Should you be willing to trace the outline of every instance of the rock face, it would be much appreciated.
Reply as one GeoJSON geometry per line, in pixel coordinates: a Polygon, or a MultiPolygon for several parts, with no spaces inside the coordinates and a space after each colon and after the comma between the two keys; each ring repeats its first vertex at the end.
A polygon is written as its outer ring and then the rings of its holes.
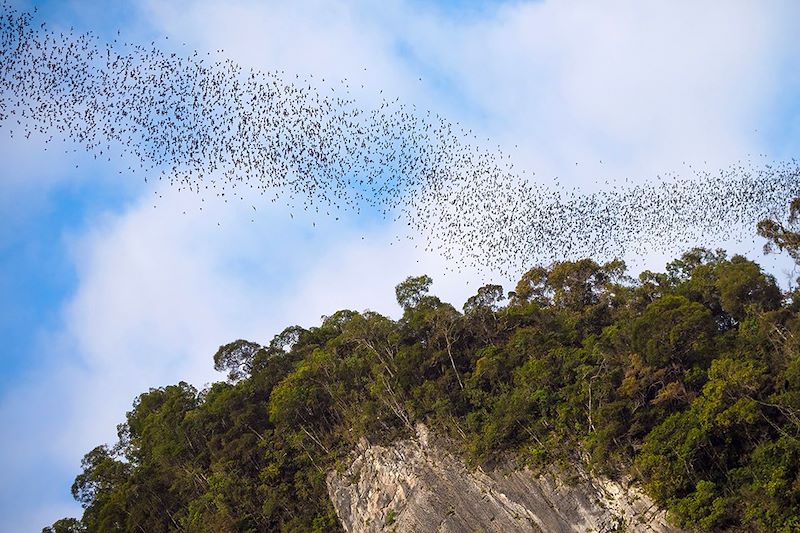
{"type": "Polygon", "coordinates": [[[383,531],[406,532],[559,532],[671,532],[679,530],[668,525],[665,515],[642,493],[635,488],[584,474],[566,480],[554,470],[548,475],[536,475],[528,470],[506,471],[469,471],[460,460],[432,442],[425,426],[417,426],[417,439],[399,441],[388,447],[370,445],[364,440],[355,452],[353,461],[344,473],[331,472],[327,478],[328,492],[344,529],[349,532],[376,532],[383,531]]]}

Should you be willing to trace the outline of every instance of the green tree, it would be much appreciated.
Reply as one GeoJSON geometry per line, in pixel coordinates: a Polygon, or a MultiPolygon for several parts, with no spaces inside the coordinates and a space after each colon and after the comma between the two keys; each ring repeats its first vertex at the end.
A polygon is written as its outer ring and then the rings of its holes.
{"type": "Polygon", "coordinates": [[[424,301],[432,283],[432,279],[426,275],[414,277],[409,277],[405,280],[396,286],[395,291],[398,304],[405,310],[407,310],[415,307],[424,301]]]}
{"type": "Polygon", "coordinates": [[[769,219],[765,219],[758,223],[757,230],[758,234],[769,241],[764,246],[764,253],[773,253],[776,247],[781,252],[785,251],[793,258],[796,263],[800,264],[800,227],[797,226],[800,221],[800,198],[795,198],[790,202],[788,219],[785,224],[776,220],[769,219]]]}
{"type": "Polygon", "coordinates": [[[231,343],[221,346],[213,357],[215,371],[228,371],[228,380],[235,381],[247,375],[252,371],[255,354],[262,348],[256,343],[240,339],[231,343]]]}

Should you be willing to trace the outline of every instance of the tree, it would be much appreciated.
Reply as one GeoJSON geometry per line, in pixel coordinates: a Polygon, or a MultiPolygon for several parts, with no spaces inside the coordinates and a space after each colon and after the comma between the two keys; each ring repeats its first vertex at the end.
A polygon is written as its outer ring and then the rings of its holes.
{"type": "Polygon", "coordinates": [[[623,261],[614,261],[601,265],[588,258],[573,262],[564,262],[556,263],[552,268],[547,278],[549,284],[553,291],[553,303],[562,308],[579,311],[588,306],[598,303],[600,295],[611,283],[618,280],[624,275],[625,265],[623,261]]]}
{"type": "Polygon", "coordinates": [[[759,312],[774,310],[780,306],[781,298],[781,292],[772,276],[764,274],[759,266],[743,257],[736,255],[728,262],[720,264],[719,275],[716,285],[720,295],[720,302],[722,309],[737,321],[741,321],[751,308],[759,312]]]}
{"type": "Polygon", "coordinates": [[[131,476],[131,466],[116,459],[107,446],[98,446],[86,454],[81,463],[82,471],[76,478],[72,486],[72,495],[84,508],[83,523],[89,531],[119,531],[124,530],[128,518],[127,505],[128,493],[125,487],[131,476]]]}
{"type": "Polygon", "coordinates": [[[427,294],[432,283],[432,279],[426,275],[412,277],[411,276],[396,286],[395,291],[398,304],[405,310],[411,309],[423,302],[427,294]]]}
{"type": "Polygon", "coordinates": [[[687,368],[710,357],[709,351],[715,331],[713,318],[709,310],[700,304],[680,296],[668,295],[649,305],[642,315],[631,323],[632,331],[631,348],[643,356],[647,363],[658,368],[666,367],[671,363],[687,368]]]}
{"type": "Polygon", "coordinates": [[[65,518],[55,521],[51,526],[43,528],[42,533],[84,533],[86,529],[81,522],[73,518],[65,518]]]}
{"type": "Polygon", "coordinates": [[[703,265],[717,263],[724,260],[726,255],[724,251],[720,249],[713,251],[700,247],[695,247],[681,255],[681,257],[667,264],[666,269],[668,274],[673,280],[678,282],[687,280],[693,276],[697,268],[703,265]]]}
{"type": "Polygon", "coordinates": [[[502,286],[494,284],[487,284],[478,289],[477,294],[469,298],[465,303],[463,307],[464,314],[470,314],[477,311],[484,310],[496,311],[498,303],[503,300],[503,290],[502,286]]]}
{"type": "Polygon", "coordinates": [[[508,294],[513,304],[519,305],[523,303],[532,302],[540,306],[545,306],[549,304],[552,296],[552,290],[548,282],[549,270],[541,266],[536,266],[527,271],[521,278],[517,284],[514,291],[508,294]]]}
{"type": "Polygon", "coordinates": [[[477,294],[469,298],[463,306],[465,319],[471,323],[467,329],[472,332],[472,335],[481,340],[481,344],[490,342],[496,333],[497,325],[497,318],[496,314],[499,304],[504,298],[503,290],[502,286],[494,284],[487,284],[478,289],[477,294]]]}
{"type": "Polygon", "coordinates": [[[776,247],[780,251],[786,251],[799,266],[800,264],[800,227],[797,226],[800,221],[800,197],[792,200],[789,207],[789,213],[786,225],[778,221],[770,219],[765,219],[759,222],[757,228],[757,233],[768,241],[764,246],[764,253],[772,253],[776,247]]]}
{"type": "Polygon", "coordinates": [[[250,341],[240,339],[220,347],[214,356],[214,367],[218,372],[227,371],[229,381],[236,381],[249,374],[252,370],[254,357],[257,351],[261,349],[260,345],[250,341]]]}

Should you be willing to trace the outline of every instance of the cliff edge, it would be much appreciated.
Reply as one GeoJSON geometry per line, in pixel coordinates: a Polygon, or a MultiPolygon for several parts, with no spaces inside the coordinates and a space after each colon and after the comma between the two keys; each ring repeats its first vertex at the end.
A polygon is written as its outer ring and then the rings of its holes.
{"type": "Polygon", "coordinates": [[[387,447],[372,445],[362,439],[346,471],[329,473],[327,480],[328,492],[344,529],[349,532],[440,532],[444,533],[499,532],[674,532],[681,531],[667,524],[665,513],[637,488],[577,471],[567,475],[554,469],[543,475],[527,470],[468,470],[462,461],[446,451],[442,444],[433,441],[426,426],[418,425],[416,438],[398,441],[387,447]]]}

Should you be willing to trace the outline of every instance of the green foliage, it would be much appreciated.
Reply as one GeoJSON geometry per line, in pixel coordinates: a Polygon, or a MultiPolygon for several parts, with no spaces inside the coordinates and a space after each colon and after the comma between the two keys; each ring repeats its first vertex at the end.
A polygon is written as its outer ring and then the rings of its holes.
{"type": "Polygon", "coordinates": [[[385,526],[389,526],[393,525],[396,521],[397,517],[397,512],[393,509],[389,509],[386,514],[385,518],[384,523],[385,526]]]}
{"type": "Polygon", "coordinates": [[[426,275],[415,277],[410,277],[396,286],[396,298],[399,305],[404,309],[409,309],[417,306],[423,301],[432,283],[432,279],[426,275]]]}
{"type": "Polygon", "coordinates": [[[760,222],[757,229],[759,235],[768,241],[764,248],[765,253],[771,253],[776,248],[781,251],[787,251],[796,263],[800,264],[800,220],[800,198],[795,198],[790,205],[788,220],[786,224],[771,219],[767,219],[760,222]]]}
{"type": "Polygon", "coordinates": [[[42,533],[81,533],[86,530],[81,523],[81,522],[73,518],[65,518],[56,521],[52,526],[43,528],[42,533]]]}
{"type": "MultiPolygon", "coordinates": [[[[334,531],[341,530],[326,492],[325,474],[343,463],[360,438],[382,443],[411,433],[416,422],[426,422],[474,464],[514,458],[535,466],[555,461],[567,464],[589,457],[590,466],[607,473],[636,476],[677,525],[706,530],[795,531],[800,523],[800,321],[796,303],[782,296],[773,279],[750,260],[696,248],[670,264],[665,273],[644,272],[636,283],[625,277],[621,261],[600,265],[590,260],[558,263],[526,272],[503,308],[501,286],[485,285],[464,306],[464,314],[429,293],[430,277],[409,278],[397,286],[397,300],[405,312],[398,322],[372,312],[339,311],[312,328],[289,327],[266,345],[240,340],[219,348],[213,364],[229,378],[200,392],[184,382],[139,395],[119,430],[119,441],[114,447],[100,446],[86,454],[72,492],[85,508],[82,520],[63,519],[45,532],[142,531],[334,531]]],[[[397,512],[388,510],[384,525],[394,524],[397,512]]]]}
{"type": "Polygon", "coordinates": [[[221,346],[213,358],[215,371],[228,371],[228,379],[234,381],[252,372],[255,355],[261,347],[255,343],[240,339],[226,345],[221,346]]]}

